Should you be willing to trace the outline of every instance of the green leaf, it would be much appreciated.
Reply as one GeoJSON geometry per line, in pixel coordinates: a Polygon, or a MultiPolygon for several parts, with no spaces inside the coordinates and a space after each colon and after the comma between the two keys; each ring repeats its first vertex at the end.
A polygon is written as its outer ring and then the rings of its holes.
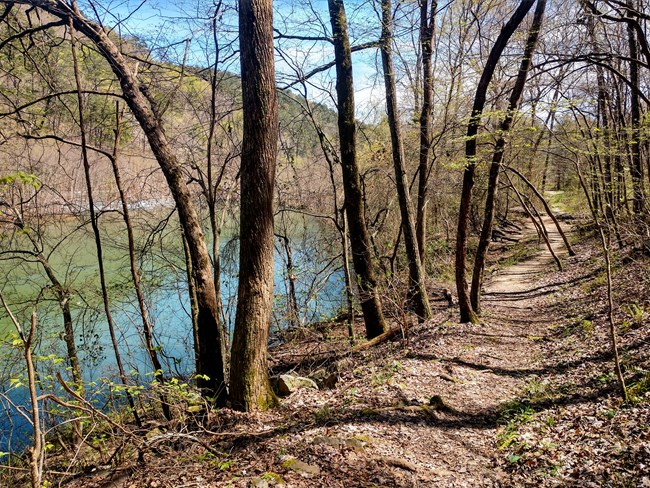
{"type": "Polygon", "coordinates": [[[0,178],[0,186],[8,186],[13,184],[17,182],[26,185],[32,186],[35,188],[39,188],[41,184],[37,176],[33,174],[27,173],[23,171],[16,171],[0,178]]]}
{"type": "Polygon", "coordinates": [[[521,458],[522,456],[517,455],[513,454],[510,454],[507,458],[510,463],[513,464],[517,463],[521,458]]]}

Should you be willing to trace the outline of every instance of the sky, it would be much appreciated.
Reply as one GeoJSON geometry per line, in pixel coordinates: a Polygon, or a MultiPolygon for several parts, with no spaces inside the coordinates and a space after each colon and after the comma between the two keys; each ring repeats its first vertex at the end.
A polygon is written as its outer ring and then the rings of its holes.
{"type": "MultiPolygon", "coordinates": [[[[187,63],[196,66],[207,66],[213,63],[214,51],[209,19],[215,1],[191,0],[84,0],[79,4],[86,15],[100,21],[105,25],[114,28],[122,35],[136,36],[144,41],[158,59],[180,63],[185,55],[186,39],[190,39],[187,63]]],[[[274,0],[274,26],[277,32],[288,35],[322,37],[325,30],[330,30],[327,0],[315,0],[308,6],[304,0],[274,0]]],[[[282,87],[296,78],[296,69],[305,73],[334,59],[332,44],[325,42],[300,42],[289,39],[276,39],[276,73],[278,85],[282,87]]],[[[383,85],[379,76],[377,49],[354,54],[355,93],[358,118],[368,121],[382,115],[383,85]]],[[[379,23],[371,4],[364,0],[345,2],[353,45],[378,38],[379,23]]],[[[218,25],[219,37],[222,48],[221,58],[227,60],[222,69],[236,73],[239,69],[237,55],[237,12],[233,9],[234,0],[224,0],[218,25]]],[[[312,78],[307,89],[307,97],[334,108],[332,96],[335,80],[334,68],[312,78]]]]}

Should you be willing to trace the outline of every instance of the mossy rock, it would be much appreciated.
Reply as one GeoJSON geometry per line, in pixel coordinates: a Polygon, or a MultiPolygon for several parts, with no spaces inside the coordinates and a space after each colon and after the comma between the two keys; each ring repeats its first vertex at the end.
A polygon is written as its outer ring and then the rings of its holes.
{"type": "Polygon", "coordinates": [[[319,466],[315,465],[311,465],[294,458],[288,458],[283,462],[282,466],[289,471],[293,471],[299,474],[307,476],[315,476],[320,475],[321,471],[319,466]]]}
{"type": "Polygon", "coordinates": [[[316,382],[309,378],[289,375],[280,375],[279,377],[275,378],[273,382],[278,395],[283,396],[287,396],[302,388],[310,388],[318,390],[319,388],[316,382]]]}

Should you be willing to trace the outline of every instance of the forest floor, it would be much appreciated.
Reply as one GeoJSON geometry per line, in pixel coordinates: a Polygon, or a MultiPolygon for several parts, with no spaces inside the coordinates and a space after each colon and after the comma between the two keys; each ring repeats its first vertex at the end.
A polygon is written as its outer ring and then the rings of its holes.
{"type": "MultiPolygon", "coordinates": [[[[243,414],[225,408],[211,415],[208,430],[183,431],[186,437],[171,433],[145,456],[144,464],[127,461],[122,467],[99,470],[63,484],[78,487],[321,487],[428,487],[609,486],[650,487],[650,320],[650,259],[630,251],[615,263],[615,287],[622,362],[633,400],[624,404],[619,398],[613,367],[606,317],[606,294],[602,253],[593,240],[579,238],[576,257],[568,257],[556,232],[549,226],[552,244],[564,261],[565,271],[557,271],[550,255],[527,228],[524,237],[533,242],[533,256],[491,274],[483,300],[482,324],[458,324],[456,309],[436,308],[434,320],[406,328],[403,337],[351,354],[343,326],[307,330],[271,352],[273,372],[331,380],[330,389],[301,388],[282,400],[279,407],[263,413],[243,414]]],[[[506,245],[496,253],[502,263],[512,263],[514,249],[506,245]]]]}

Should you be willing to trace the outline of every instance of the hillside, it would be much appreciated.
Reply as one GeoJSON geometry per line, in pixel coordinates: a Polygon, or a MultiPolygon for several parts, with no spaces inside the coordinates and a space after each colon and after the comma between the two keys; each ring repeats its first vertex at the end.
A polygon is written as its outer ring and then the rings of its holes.
{"type": "MultiPolygon", "coordinates": [[[[322,389],[301,388],[284,398],[279,407],[266,413],[244,414],[225,409],[211,413],[206,430],[185,422],[156,423],[137,435],[144,459],[137,463],[134,445],[118,432],[104,442],[104,455],[114,451],[121,461],[116,467],[104,466],[107,460],[84,448],[73,471],[66,474],[67,454],[54,450],[47,467],[66,486],[82,487],[273,486],[303,487],[436,486],[644,486],[650,481],[647,461],[650,453],[648,388],[650,367],[648,306],[650,259],[637,253],[626,254],[616,265],[615,283],[621,350],[631,401],[622,404],[616,390],[606,327],[602,259],[594,239],[583,235],[575,257],[566,258],[566,271],[549,271],[550,254],[542,247],[528,259],[499,270],[487,286],[485,321],[476,325],[454,323],[454,314],[438,307],[434,320],[406,328],[405,336],[359,352],[351,352],[339,327],[312,329],[271,351],[273,373],[315,378],[322,389]]],[[[560,251],[560,240],[553,238],[554,246],[560,251]]]]}
{"type": "Polygon", "coordinates": [[[546,0],[375,2],[281,0],[143,1],[11,0],[0,6],[0,486],[41,488],[322,487],[650,487],[650,127],[648,15],[641,0],[550,2],[546,0]]]}

